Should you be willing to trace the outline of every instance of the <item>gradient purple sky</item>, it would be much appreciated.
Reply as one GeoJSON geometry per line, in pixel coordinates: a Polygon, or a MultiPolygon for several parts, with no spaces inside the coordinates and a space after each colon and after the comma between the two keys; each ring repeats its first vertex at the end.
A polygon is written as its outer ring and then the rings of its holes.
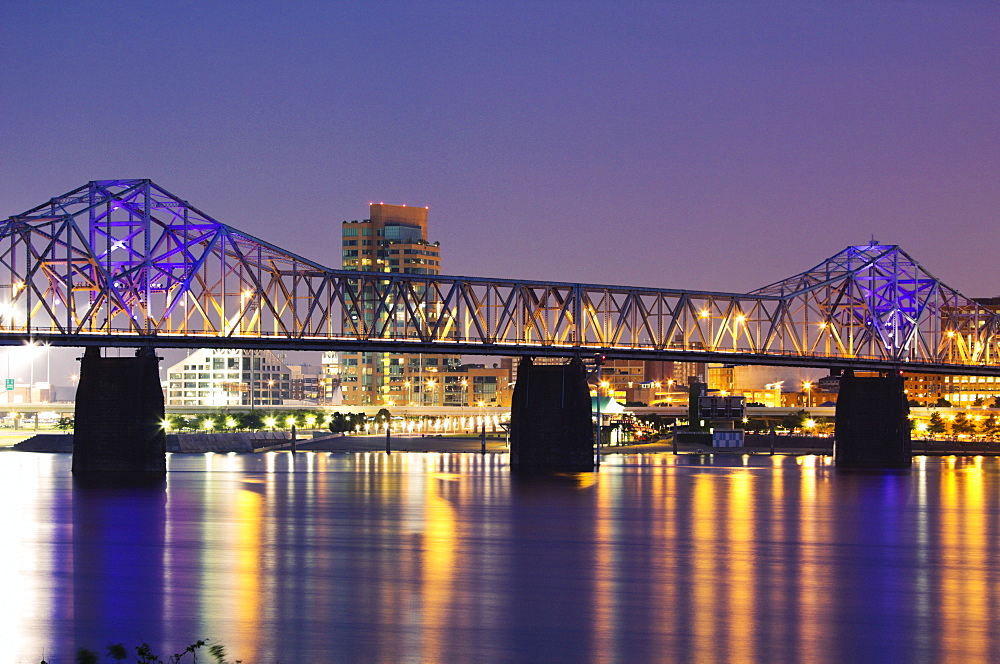
{"type": "Polygon", "coordinates": [[[405,3],[142,1],[89,3],[6,0],[0,9],[0,218],[15,214],[93,179],[150,178],[219,220],[334,268],[340,265],[339,221],[365,218],[369,200],[430,206],[431,240],[441,240],[444,273],[743,292],[803,271],[851,244],[898,243],[937,277],[969,296],[1000,296],[996,250],[1000,209],[1000,2],[593,2],[405,3]]]}

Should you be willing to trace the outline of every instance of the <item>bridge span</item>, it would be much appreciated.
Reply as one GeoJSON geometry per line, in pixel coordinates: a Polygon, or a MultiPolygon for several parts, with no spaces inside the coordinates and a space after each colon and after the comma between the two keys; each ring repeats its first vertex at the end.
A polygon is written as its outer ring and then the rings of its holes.
{"type": "MultiPolygon", "coordinates": [[[[77,404],[78,438],[101,442],[119,427],[123,446],[134,437],[157,439],[153,417],[163,409],[154,349],[201,347],[575,357],[566,377],[550,377],[538,366],[534,380],[548,390],[571,384],[576,412],[565,424],[578,430],[590,413],[579,361],[584,356],[822,367],[846,371],[839,404],[862,419],[848,426],[859,432],[888,417],[882,434],[857,434],[874,445],[883,433],[902,444],[902,371],[971,375],[1000,375],[1000,313],[948,287],[897,246],[877,244],[847,247],[809,270],[744,294],[570,283],[335,270],[218,221],[147,179],[93,181],[0,222],[0,346],[41,341],[56,345],[85,347],[77,404]],[[137,347],[135,362],[99,356],[98,347],[137,347]],[[854,370],[879,371],[886,384],[855,382],[854,370]],[[119,414],[98,423],[108,409],[119,414]],[[80,424],[97,428],[80,436],[80,424]],[[145,430],[128,429],[138,421],[145,430]]],[[[838,422],[855,422],[838,408],[838,422]]],[[[154,453],[146,461],[162,468],[154,453]]]]}
{"type": "Polygon", "coordinates": [[[570,283],[335,270],[223,224],[148,180],[93,181],[0,223],[0,345],[40,341],[62,346],[197,347],[409,352],[570,357],[600,353],[610,358],[725,362],[996,376],[1000,368],[998,313],[946,286],[896,245],[851,246],[802,273],[744,294],[570,283]]]}

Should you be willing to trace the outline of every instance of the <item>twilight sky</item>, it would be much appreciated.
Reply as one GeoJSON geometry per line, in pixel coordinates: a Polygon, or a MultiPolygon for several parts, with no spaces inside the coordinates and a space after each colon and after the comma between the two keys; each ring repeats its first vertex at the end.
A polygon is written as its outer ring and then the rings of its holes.
{"type": "Polygon", "coordinates": [[[994,1],[822,2],[284,2],[3,0],[0,14],[0,218],[15,214],[93,179],[149,178],[219,220],[331,267],[340,265],[339,221],[366,217],[369,200],[430,206],[431,239],[441,243],[444,273],[743,292],[807,269],[851,244],[898,243],[933,273],[968,296],[1000,296],[996,250],[1000,209],[1000,4],[994,1]]]}

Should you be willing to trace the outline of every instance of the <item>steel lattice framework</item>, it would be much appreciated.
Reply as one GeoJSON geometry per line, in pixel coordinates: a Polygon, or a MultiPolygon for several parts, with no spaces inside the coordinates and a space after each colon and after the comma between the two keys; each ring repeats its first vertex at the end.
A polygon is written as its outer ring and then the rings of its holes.
{"type": "Polygon", "coordinates": [[[219,222],[148,180],[93,181],[0,223],[0,345],[39,340],[68,345],[313,349],[555,356],[601,353],[614,357],[914,370],[944,373],[995,374],[1000,370],[998,315],[938,281],[896,245],[852,246],[804,273],[746,294],[333,270],[219,222]]]}

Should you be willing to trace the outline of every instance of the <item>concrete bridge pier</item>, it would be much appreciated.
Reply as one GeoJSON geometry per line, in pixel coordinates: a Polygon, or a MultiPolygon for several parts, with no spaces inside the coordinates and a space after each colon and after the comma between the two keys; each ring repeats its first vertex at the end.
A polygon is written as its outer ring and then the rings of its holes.
{"type": "Polygon", "coordinates": [[[159,359],[151,347],[138,350],[135,357],[102,357],[98,348],[89,346],[82,357],[76,400],[72,472],[77,475],[128,474],[166,474],[166,435],[162,425],[165,414],[165,404],[158,371],[159,359]]]}
{"type": "Polygon", "coordinates": [[[567,365],[534,365],[531,358],[523,358],[518,365],[518,375],[512,398],[510,436],[510,462],[513,469],[548,469],[590,471],[594,469],[594,435],[591,400],[585,367],[579,358],[575,358],[567,365]]]}
{"type": "Polygon", "coordinates": [[[856,377],[849,370],[841,377],[836,412],[834,458],[836,466],[841,469],[908,469],[911,465],[912,451],[908,416],[909,408],[905,397],[903,376],[896,371],[873,377],[856,377]]]}

